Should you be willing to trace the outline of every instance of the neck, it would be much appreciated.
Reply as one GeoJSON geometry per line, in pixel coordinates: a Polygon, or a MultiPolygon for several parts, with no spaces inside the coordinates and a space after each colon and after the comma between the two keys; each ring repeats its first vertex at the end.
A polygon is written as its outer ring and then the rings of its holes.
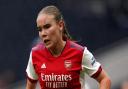
{"type": "Polygon", "coordinates": [[[54,45],[56,46],[52,49],[49,49],[53,56],[57,57],[57,56],[61,55],[62,52],[65,46],[66,42],[67,41],[62,41],[64,40],[57,42],[58,43],[54,45]]]}

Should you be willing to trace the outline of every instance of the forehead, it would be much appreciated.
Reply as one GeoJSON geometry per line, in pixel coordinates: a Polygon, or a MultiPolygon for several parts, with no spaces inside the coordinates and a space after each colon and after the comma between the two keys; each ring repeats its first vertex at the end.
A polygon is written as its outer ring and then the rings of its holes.
{"type": "Polygon", "coordinates": [[[36,21],[37,23],[37,25],[41,25],[53,22],[54,20],[55,22],[54,17],[54,15],[44,14],[39,14],[36,21]]]}

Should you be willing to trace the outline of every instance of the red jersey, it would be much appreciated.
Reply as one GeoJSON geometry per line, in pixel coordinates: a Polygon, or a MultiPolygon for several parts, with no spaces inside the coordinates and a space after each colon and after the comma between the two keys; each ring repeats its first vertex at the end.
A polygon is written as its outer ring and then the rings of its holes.
{"type": "Polygon", "coordinates": [[[67,40],[65,47],[62,52],[60,56],[56,57],[52,56],[52,55],[49,50],[45,47],[43,43],[41,43],[37,45],[32,49],[29,60],[28,65],[26,70],[28,78],[30,81],[34,82],[38,80],[40,80],[39,81],[41,88],[42,89],[55,89],[53,88],[60,89],[83,89],[85,84],[81,82],[85,82],[83,74],[87,73],[89,76],[96,77],[99,75],[102,69],[99,62],[97,62],[92,54],[92,53],[89,52],[86,47],[83,47],[71,41],[67,40]],[[82,81],[80,80],[83,79],[82,81]]]}

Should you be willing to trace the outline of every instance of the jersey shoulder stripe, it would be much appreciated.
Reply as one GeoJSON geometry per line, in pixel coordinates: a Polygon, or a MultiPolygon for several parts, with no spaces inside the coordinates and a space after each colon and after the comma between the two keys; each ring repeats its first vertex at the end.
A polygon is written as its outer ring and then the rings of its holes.
{"type": "Polygon", "coordinates": [[[76,43],[77,42],[70,41],[70,48],[76,49],[76,50],[84,52],[82,51],[84,51],[84,47],[76,43]]]}

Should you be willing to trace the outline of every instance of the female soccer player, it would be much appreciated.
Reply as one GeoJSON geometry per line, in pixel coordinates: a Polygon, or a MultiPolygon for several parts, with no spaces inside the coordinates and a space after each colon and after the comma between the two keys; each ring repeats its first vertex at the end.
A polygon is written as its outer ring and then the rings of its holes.
{"type": "Polygon", "coordinates": [[[55,89],[53,88],[60,89],[84,89],[84,74],[86,73],[91,77],[95,79],[99,82],[100,86],[99,89],[110,89],[110,80],[108,76],[101,66],[101,64],[95,60],[94,56],[90,53],[86,47],[83,47],[72,41],[70,36],[67,31],[64,20],[58,8],[54,6],[46,6],[40,11],[36,20],[39,34],[40,39],[41,37],[42,42],[37,44],[36,46],[32,48],[28,64],[26,71],[28,76],[27,81],[26,89],[35,89],[37,81],[39,81],[41,88],[42,89],[55,89]]]}

